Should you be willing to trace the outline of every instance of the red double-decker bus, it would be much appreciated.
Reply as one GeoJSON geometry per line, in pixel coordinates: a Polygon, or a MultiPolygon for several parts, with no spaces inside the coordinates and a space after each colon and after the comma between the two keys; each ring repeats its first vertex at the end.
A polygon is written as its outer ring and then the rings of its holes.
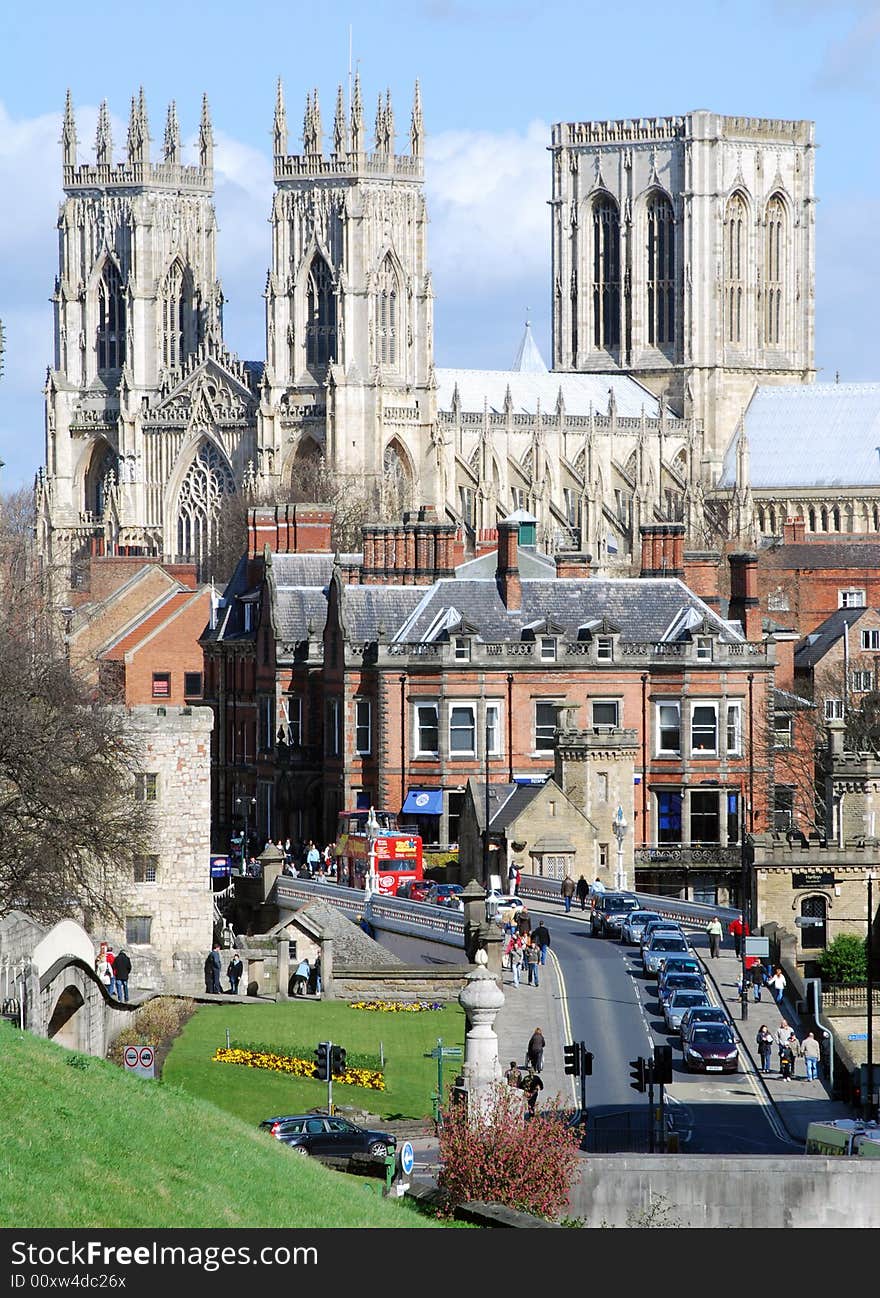
{"type": "Polygon", "coordinates": [[[384,895],[396,895],[400,883],[406,879],[423,879],[422,841],[421,836],[399,831],[396,814],[382,811],[358,809],[339,813],[335,850],[338,881],[352,887],[365,888],[372,850],[379,892],[384,895]]]}

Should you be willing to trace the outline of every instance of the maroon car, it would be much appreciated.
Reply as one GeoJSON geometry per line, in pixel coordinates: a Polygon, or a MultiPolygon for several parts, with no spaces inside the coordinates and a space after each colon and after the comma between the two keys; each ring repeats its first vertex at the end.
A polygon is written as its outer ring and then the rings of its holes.
{"type": "Polygon", "coordinates": [[[737,1045],[732,1029],[722,1024],[705,1023],[695,1026],[688,1039],[683,1044],[684,1063],[690,1072],[708,1072],[735,1073],[739,1071],[739,1061],[737,1045]]]}

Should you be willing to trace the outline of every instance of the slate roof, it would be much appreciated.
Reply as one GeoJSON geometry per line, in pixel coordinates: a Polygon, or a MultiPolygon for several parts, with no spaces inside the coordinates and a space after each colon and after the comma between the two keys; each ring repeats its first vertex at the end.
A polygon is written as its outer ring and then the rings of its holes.
{"type": "Polygon", "coordinates": [[[514,413],[535,414],[539,405],[545,414],[554,414],[561,389],[567,415],[607,415],[609,404],[609,392],[613,389],[618,416],[639,417],[643,410],[647,418],[659,419],[660,403],[656,396],[631,377],[614,373],[587,373],[449,369],[436,369],[438,411],[451,411],[454,391],[457,385],[462,411],[483,412],[485,402],[491,412],[502,413],[509,385],[514,413]]]}
{"type": "Polygon", "coordinates": [[[272,555],[271,563],[274,580],[277,588],[296,587],[326,587],[329,583],[332,574],[334,559],[333,554],[321,553],[317,554],[299,553],[289,554],[280,553],[272,555]]]}
{"type": "Polygon", "coordinates": [[[431,587],[367,586],[343,586],[343,617],[349,640],[369,642],[378,639],[381,627],[383,637],[392,638],[397,630],[410,616],[431,587]]]}
{"type": "Polygon", "coordinates": [[[794,661],[797,670],[807,670],[814,667],[843,635],[845,628],[853,626],[868,610],[866,607],[838,609],[827,618],[795,646],[794,661]]]}
{"type": "MultiPolygon", "coordinates": [[[[518,567],[521,579],[544,578],[555,578],[556,565],[554,559],[531,548],[518,547],[518,567]]],[[[455,580],[475,579],[494,580],[498,560],[497,551],[492,550],[460,565],[455,570],[455,580]]]]}
{"type": "Polygon", "coordinates": [[[444,608],[453,605],[484,641],[507,642],[520,640],[523,627],[545,618],[562,628],[562,632],[574,639],[585,623],[607,621],[619,629],[622,642],[643,643],[663,641],[683,610],[693,610],[695,620],[705,618],[725,642],[736,642],[743,638],[678,579],[555,579],[521,581],[522,607],[518,612],[506,610],[494,580],[445,579],[428,588],[406,588],[403,593],[422,597],[405,623],[401,622],[392,639],[407,643],[419,643],[444,608]]]}
{"type": "Polygon", "coordinates": [[[532,334],[530,322],[526,320],[524,333],[513,364],[513,369],[520,372],[535,373],[547,373],[547,367],[532,334]]]}
{"type": "Polygon", "coordinates": [[[760,552],[760,567],[777,567],[787,569],[816,570],[827,569],[880,569],[880,544],[868,541],[856,541],[843,539],[832,541],[817,540],[813,542],[778,544],[760,552]]]}
{"type": "MultiPolygon", "coordinates": [[[[880,383],[816,383],[757,387],[745,414],[745,427],[749,442],[751,487],[758,490],[768,488],[880,486],[880,383]]],[[[736,452],[739,430],[728,445],[718,486],[732,488],[736,480],[736,452]]]]}
{"type": "Polygon", "coordinates": [[[329,903],[320,898],[315,898],[296,910],[296,916],[307,916],[320,929],[322,936],[332,938],[334,965],[348,968],[365,967],[401,967],[404,962],[389,950],[370,938],[362,929],[329,903]]]}

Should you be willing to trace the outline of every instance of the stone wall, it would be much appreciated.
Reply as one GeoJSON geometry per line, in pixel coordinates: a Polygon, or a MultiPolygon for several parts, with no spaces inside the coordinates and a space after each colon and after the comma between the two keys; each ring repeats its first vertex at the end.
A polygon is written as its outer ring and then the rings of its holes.
{"type": "Polygon", "coordinates": [[[336,999],[351,1001],[374,999],[408,1001],[425,1000],[456,1004],[459,991],[466,985],[465,979],[470,967],[465,966],[455,969],[413,969],[399,968],[355,969],[337,966],[334,970],[334,989],[336,999]]]}

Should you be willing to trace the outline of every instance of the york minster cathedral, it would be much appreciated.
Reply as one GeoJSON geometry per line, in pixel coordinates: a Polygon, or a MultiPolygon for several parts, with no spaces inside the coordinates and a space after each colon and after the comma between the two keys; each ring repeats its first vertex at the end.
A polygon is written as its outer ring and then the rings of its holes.
{"type": "Polygon", "coordinates": [[[435,367],[422,104],[417,84],[404,129],[398,129],[390,92],[380,96],[369,131],[359,76],[347,103],[341,87],[326,131],[317,90],[306,95],[301,152],[290,153],[287,108],[279,82],[274,113],[274,186],[267,253],[265,357],[240,360],[225,345],[213,194],[213,130],[207,101],[203,101],[196,163],[184,163],[176,107],[169,105],[161,147],[153,143],[144,92],[132,99],[125,150],[115,149],[107,104],[99,112],[93,162],[82,161],[70,92],[64,113],[58,273],[54,288],[55,354],[46,383],[46,461],[36,483],[41,550],[52,564],[69,565],[88,552],[156,555],[197,560],[206,579],[222,501],[233,492],[294,498],[304,467],[319,464],[370,493],[378,513],[391,499],[433,507],[474,545],[510,513],[523,509],[536,517],[541,548],[586,552],[600,570],[629,565],[638,551],[640,525],[683,520],[691,548],[733,540],[751,546],[780,533],[786,517],[801,517],[807,532],[864,532],[878,529],[880,385],[814,382],[815,144],[813,123],[691,113],[674,117],[555,124],[550,141],[552,355],[549,369],[527,326],[518,353],[506,372],[435,367]]]}

